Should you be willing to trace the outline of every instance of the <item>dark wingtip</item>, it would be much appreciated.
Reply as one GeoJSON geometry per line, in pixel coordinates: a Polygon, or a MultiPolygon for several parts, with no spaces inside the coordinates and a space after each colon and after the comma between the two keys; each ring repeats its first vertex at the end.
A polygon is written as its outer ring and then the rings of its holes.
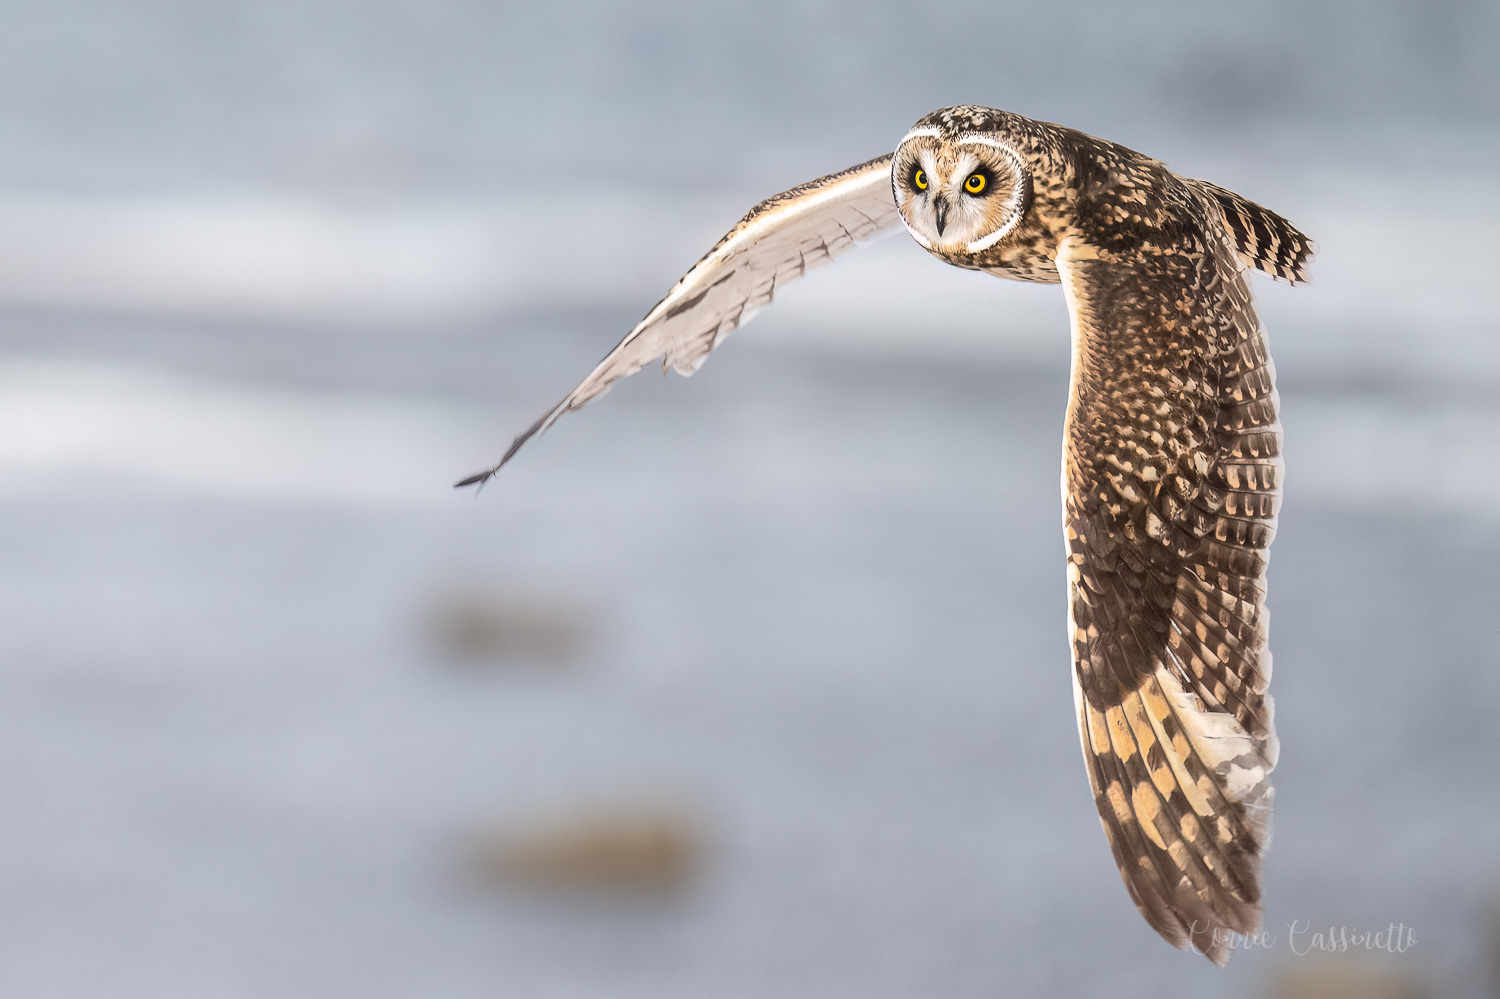
{"type": "Polygon", "coordinates": [[[550,411],[514,440],[499,462],[489,469],[469,476],[455,483],[453,488],[459,489],[471,486],[481,487],[497,474],[515,455],[526,442],[546,427],[561,407],[559,406],[550,411]]]}
{"type": "Polygon", "coordinates": [[[494,476],[496,469],[491,469],[471,475],[455,483],[453,488],[460,489],[470,486],[477,485],[481,486],[494,476]]]}

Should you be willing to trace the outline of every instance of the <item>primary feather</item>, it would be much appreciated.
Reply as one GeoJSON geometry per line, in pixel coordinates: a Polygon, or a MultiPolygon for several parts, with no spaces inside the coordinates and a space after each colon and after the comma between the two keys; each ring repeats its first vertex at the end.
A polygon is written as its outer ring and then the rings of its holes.
{"type": "Polygon", "coordinates": [[[661,358],[664,366],[687,376],[693,375],[724,338],[772,302],[778,289],[859,245],[898,230],[900,223],[891,192],[889,154],[801,185],[759,203],[693,266],[577,387],[515,439],[496,465],[457,482],[456,487],[482,484],[500,470],[530,438],[546,430],[563,415],[605,394],[614,382],[661,358]]]}

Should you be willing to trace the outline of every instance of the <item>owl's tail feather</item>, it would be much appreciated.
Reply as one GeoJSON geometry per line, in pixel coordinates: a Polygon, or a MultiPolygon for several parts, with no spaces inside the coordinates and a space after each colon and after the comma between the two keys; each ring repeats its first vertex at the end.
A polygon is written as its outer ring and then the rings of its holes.
{"type": "Polygon", "coordinates": [[[1308,282],[1307,267],[1315,250],[1313,242],[1283,217],[1239,195],[1206,181],[1191,178],[1188,183],[1195,187],[1222,211],[1227,227],[1234,239],[1239,256],[1245,265],[1294,284],[1308,282]]]}

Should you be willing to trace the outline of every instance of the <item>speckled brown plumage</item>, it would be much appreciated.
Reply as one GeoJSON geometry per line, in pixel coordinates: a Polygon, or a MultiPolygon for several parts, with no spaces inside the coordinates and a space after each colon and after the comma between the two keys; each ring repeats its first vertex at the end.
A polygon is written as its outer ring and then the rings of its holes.
{"type": "MultiPolygon", "coordinates": [[[[770,300],[778,286],[865,240],[903,225],[920,246],[956,266],[1019,280],[1062,283],[1072,318],[1073,366],[1066,418],[1062,480],[1074,690],[1086,769],[1105,831],[1130,895],[1153,928],[1177,947],[1192,946],[1220,964],[1228,960],[1233,934],[1254,932],[1261,918],[1260,860],[1268,843],[1276,757],[1264,572],[1282,485],[1274,372],[1242,272],[1248,266],[1293,283],[1304,281],[1312,244],[1283,218],[1211,183],[1177,176],[1157,161],[1103,139],[989,108],[966,106],[937,110],[916,123],[894,153],[793,189],[758,205],[712,249],[575,390],[513,444],[502,466],[528,438],[656,357],[689,375],[724,336],[770,300]]],[[[497,467],[459,483],[483,482],[497,467]]]]}
{"type": "Polygon", "coordinates": [[[1264,607],[1264,561],[1273,532],[1281,469],[1273,379],[1265,344],[1230,247],[1185,197],[1135,249],[1090,242],[1087,215],[1063,244],[1060,267],[1076,305],[1074,388],[1066,425],[1064,475],[1072,633],[1085,756],[1102,819],[1131,894],[1153,926],[1177,946],[1190,942],[1216,960],[1228,960],[1227,930],[1250,933],[1259,927],[1259,858],[1266,845],[1272,791],[1266,779],[1275,762],[1264,607]],[[1232,751],[1210,752],[1193,739],[1231,717],[1232,751]]]}

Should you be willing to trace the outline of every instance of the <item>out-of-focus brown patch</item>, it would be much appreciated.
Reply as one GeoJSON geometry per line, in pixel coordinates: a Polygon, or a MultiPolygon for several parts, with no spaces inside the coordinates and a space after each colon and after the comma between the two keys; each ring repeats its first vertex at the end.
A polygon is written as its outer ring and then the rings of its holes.
{"type": "Polygon", "coordinates": [[[451,661],[470,665],[495,664],[557,667],[575,664],[591,637],[591,614],[583,602],[553,593],[510,588],[476,586],[450,589],[439,594],[428,609],[428,635],[451,661]]]}
{"type": "Polygon", "coordinates": [[[595,809],[490,832],[478,838],[474,857],[485,880],[521,887],[591,891],[596,890],[659,893],[676,892],[687,885],[702,862],[703,844],[700,825],[682,808],[656,805],[637,805],[595,809]]]}
{"type": "Polygon", "coordinates": [[[1411,971],[1388,964],[1375,958],[1365,961],[1354,959],[1320,959],[1308,957],[1285,965],[1276,976],[1271,994],[1274,999],[1428,999],[1431,993],[1422,979],[1411,971]]]}

